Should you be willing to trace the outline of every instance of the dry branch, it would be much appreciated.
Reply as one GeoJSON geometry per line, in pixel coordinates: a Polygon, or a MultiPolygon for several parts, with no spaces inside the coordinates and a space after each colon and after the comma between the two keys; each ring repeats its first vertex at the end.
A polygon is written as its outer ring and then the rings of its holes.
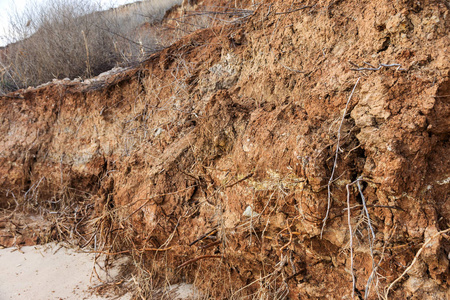
{"type": "Polygon", "coordinates": [[[354,295],[356,287],[356,279],[354,273],[353,267],[354,263],[353,256],[353,235],[351,223],[351,219],[350,200],[350,194],[349,187],[355,183],[353,182],[351,183],[346,185],[347,193],[347,206],[348,210],[347,217],[348,224],[350,236],[350,242],[349,240],[350,246],[350,260],[351,264],[350,269],[352,277],[352,299],[354,299],[354,295]]]}
{"type": "Polygon", "coordinates": [[[217,228],[214,229],[203,235],[189,244],[189,246],[191,246],[207,237],[212,235],[216,233],[217,232],[217,228]]]}
{"type": "Polygon", "coordinates": [[[251,173],[247,175],[241,179],[240,179],[233,183],[226,186],[224,187],[227,188],[231,187],[253,176],[254,174],[255,173],[251,173]]]}
{"type": "Polygon", "coordinates": [[[316,6],[316,4],[314,5],[305,6],[295,9],[284,12],[278,12],[274,14],[276,15],[282,15],[291,13],[302,10],[309,8],[312,8],[316,6]]]}
{"type": "Polygon", "coordinates": [[[192,263],[196,262],[196,261],[208,258],[223,258],[223,256],[219,255],[204,255],[199,257],[198,257],[187,261],[177,267],[177,269],[181,268],[192,263]]]}
{"type": "Polygon", "coordinates": [[[404,272],[396,279],[390,284],[386,291],[385,295],[385,299],[387,300],[388,298],[389,293],[392,287],[404,277],[411,269],[416,262],[417,262],[418,258],[422,252],[431,241],[437,237],[448,232],[450,232],[450,228],[449,227],[448,229],[438,232],[431,237],[427,240],[425,242],[416,254],[412,262],[408,268],[406,268],[404,272]]]}
{"type": "Polygon", "coordinates": [[[328,193],[327,202],[328,200],[327,206],[327,210],[326,215],[322,222],[323,222],[323,225],[321,231],[321,237],[322,239],[324,229],[326,225],[326,221],[328,220],[331,207],[331,184],[332,184],[334,180],[334,176],[336,169],[339,151],[340,149],[340,145],[341,131],[345,117],[347,113],[348,107],[353,95],[361,77],[359,77],[356,82],[350,95],[347,101],[341,121],[339,127],[337,134],[338,134],[337,138],[335,156],[334,162],[331,175],[327,185],[328,193]]]}
{"type": "Polygon", "coordinates": [[[367,68],[363,67],[350,69],[353,71],[377,71],[384,67],[385,68],[393,67],[397,67],[396,71],[402,70],[400,71],[406,71],[406,69],[401,68],[401,65],[399,64],[379,64],[378,68],[373,67],[367,68]]]}

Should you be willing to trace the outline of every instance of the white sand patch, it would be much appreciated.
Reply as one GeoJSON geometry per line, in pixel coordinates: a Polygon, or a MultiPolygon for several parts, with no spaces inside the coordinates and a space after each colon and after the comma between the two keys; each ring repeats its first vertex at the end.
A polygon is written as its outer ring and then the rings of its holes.
{"type": "Polygon", "coordinates": [[[195,288],[192,284],[181,283],[181,284],[172,285],[169,287],[169,291],[172,292],[172,298],[175,300],[185,300],[196,299],[200,299],[201,295],[195,288]]]}
{"type": "MultiPolygon", "coordinates": [[[[120,297],[102,297],[94,295],[88,289],[101,283],[92,272],[94,265],[94,254],[88,253],[84,253],[71,249],[61,248],[61,245],[50,244],[45,246],[38,246],[22,247],[20,251],[15,248],[0,249],[0,300],[7,300],[11,299],[18,300],[24,299],[45,300],[51,299],[78,300],[82,299],[87,300],[116,299],[127,300],[132,298],[130,294],[120,297]]],[[[112,274],[107,274],[97,266],[96,270],[102,280],[109,281],[116,275],[112,274]]]]}

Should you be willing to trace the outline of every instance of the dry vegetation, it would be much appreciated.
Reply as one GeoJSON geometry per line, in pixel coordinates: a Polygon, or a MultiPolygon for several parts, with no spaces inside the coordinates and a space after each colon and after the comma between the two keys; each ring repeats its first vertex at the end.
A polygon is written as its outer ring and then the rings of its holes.
{"type": "Polygon", "coordinates": [[[32,85],[37,85],[50,81],[55,78],[59,79],[80,77],[87,78],[108,70],[115,66],[139,62],[149,54],[166,46],[169,41],[164,41],[159,38],[154,30],[149,30],[142,34],[138,28],[143,24],[155,24],[161,22],[166,11],[176,4],[180,4],[180,0],[160,1],[146,1],[128,5],[120,8],[101,11],[102,7],[89,0],[48,0],[42,4],[32,3],[22,12],[15,12],[10,14],[10,27],[9,37],[10,45],[1,51],[0,92],[3,93],[32,85]]]}

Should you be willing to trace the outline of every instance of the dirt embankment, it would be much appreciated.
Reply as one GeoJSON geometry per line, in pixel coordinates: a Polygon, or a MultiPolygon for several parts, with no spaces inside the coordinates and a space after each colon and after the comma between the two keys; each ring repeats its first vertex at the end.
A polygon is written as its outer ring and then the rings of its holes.
{"type": "MultiPolygon", "coordinates": [[[[93,219],[85,228],[84,244],[99,243],[106,252],[128,251],[140,264],[141,275],[150,274],[155,285],[188,280],[213,297],[239,298],[247,295],[297,299],[351,298],[353,281],[355,297],[379,298],[385,296],[387,287],[406,270],[427,239],[432,237],[406,274],[389,291],[389,299],[444,299],[449,296],[449,264],[450,242],[446,234],[435,234],[450,227],[449,174],[450,67],[449,6],[448,1],[381,1],[377,2],[307,1],[290,4],[279,1],[267,1],[249,9],[254,10],[253,14],[232,24],[196,32],[150,58],[139,67],[88,84],[60,82],[38,89],[29,89],[1,98],[0,204],[4,207],[19,202],[48,211],[64,208],[93,219]]],[[[77,224],[83,221],[76,215],[63,220],[77,224]]]]}

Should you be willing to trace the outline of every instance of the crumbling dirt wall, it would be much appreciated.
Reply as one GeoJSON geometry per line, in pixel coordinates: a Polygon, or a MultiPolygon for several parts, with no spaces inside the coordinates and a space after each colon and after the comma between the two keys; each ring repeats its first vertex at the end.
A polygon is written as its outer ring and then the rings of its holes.
{"type": "MultiPolygon", "coordinates": [[[[23,194],[40,183],[34,206],[57,199],[62,187],[82,193],[73,201],[87,201],[95,206],[94,233],[103,236],[104,251],[129,251],[143,266],[156,285],[169,281],[191,281],[212,297],[240,298],[247,295],[296,299],[352,298],[352,273],[355,278],[355,297],[383,298],[387,288],[410,264],[425,241],[450,225],[449,178],[449,116],[450,112],[449,25],[449,6],[447,1],[327,1],[288,3],[281,1],[267,1],[255,7],[253,15],[237,23],[196,32],[150,58],[139,67],[90,84],[60,82],[38,89],[29,89],[1,98],[2,132],[0,166],[2,174],[0,202],[4,208],[14,204],[11,192],[24,201],[31,201],[23,194]],[[348,219],[349,209],[352,234],[351,243],[348,219]]],[[[389,290],[391,299],[445,299],[448,295],[450,243],[446,234],[439,234],[428,244],[406,276],[389,290]]]]}

